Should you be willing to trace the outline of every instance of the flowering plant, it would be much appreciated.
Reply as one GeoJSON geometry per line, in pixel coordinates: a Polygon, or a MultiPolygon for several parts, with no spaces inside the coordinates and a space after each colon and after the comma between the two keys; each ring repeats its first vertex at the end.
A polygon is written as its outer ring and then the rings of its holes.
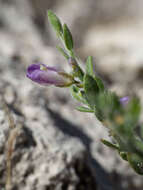
{"type": "Polygon", "coordinates": [[[72,35],[67,25],[66,24],[62,25],[59,19],[53,12],[49,10],[48,15],[49,20],[53,28],[56,32],[58,38],[61,40],[64,47],[56,47],[62,54],[66,59],[68,63],[71,68],[71,73],[67,73],[55,67],[50,67],[40,63],[36,64],[30,65],[27,70],[27,77],[41,85],[54,85],[58,87],[70,87],[71,94],[76,100],[83,104],[83,106],[76,107],[78,111],[84,112],[88,112],[92,113],[108,128],[109,134],[111,137],[111,142],[104,139],[101,140],[102,143],[118,152],[122,159],[126,160],[130,165],[138,174],[143,175],[143,126],[139,122],[139,118],[141,110],[140,102],[138,97],[118,97],[116,93],[112,92],[105,88],[103,81],[97,76],[94,70],[93,65],[93,60],[91,56],[87,58],[85,71],[80,67],[79,60],[75,54],[74,49],[73,50],[74,45],[72,35]],[[140,133],[135,132],[138,126],[140,133]]]}

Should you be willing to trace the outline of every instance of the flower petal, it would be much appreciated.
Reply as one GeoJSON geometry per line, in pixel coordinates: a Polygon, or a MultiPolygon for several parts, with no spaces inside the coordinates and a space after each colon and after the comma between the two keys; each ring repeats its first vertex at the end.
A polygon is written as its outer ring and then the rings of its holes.
{"type": "Polygon", "coordinates": [[[125,97],[120,98],[120,102],[122,105],[126,105],[129,101],[129,96],[125,96],[125,97]]]}
{"type": "Polygon", "coordinates": [[[62,71],[60,70],[55,67],[50,67],[43,64],[37,63],[38,64],[33,64],[28,67],[27,72],[27,77],[31,79],[33,81],[38,83],[42,85],[50,85],[61,86],[67,84],[67,78],[66,78],[63,76],[59,74],[62,71]]]}

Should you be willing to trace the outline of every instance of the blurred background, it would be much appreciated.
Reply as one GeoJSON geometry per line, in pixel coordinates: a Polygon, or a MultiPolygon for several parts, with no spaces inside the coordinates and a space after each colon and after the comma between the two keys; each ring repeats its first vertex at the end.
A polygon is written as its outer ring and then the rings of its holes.
{"type": "MultiPolygon", "coordinates": [[[[38,61],[52,66],[56,65],[70,72],[70,67],[56,49],[57,41],[56,37],[47,20],[47,9],[50,9],[56,13],[63,23],[67,24],[71,30],[75,44],[75,50],[77,54],[83,60],[83,68],[85,60],[88,55],[92,55],[94,58],[96,73],[103,78],[107,86],[121,96],[133,94],[137,94],[143,103],[143,74],[143,23],[142,19],[143,13],[142,9],[143,5],[142,0],[79,0],[0,0],[0,93],[3,94],[11,112],[14,116],[16,125],[21,124],[22,128],[15,144],[13,158],[13,190],[20,190],[100,190],[141,190],[143,187],[142,177],[135,174],[125,161],[121,160],[116,152],[112,151],[100,143],[100,138],[110,139],[106,130],[91,114],[79,113],[74,109],[78,102],[73,101],[69,93],[68,89],[46,88],[41,87],[31,82],[26,76],[26,70],[27,66],[38,61]]],[[[8,128],[8,122],[3,110],[1,108],[0,115],[0,175],[1,179],[0,184],[0,188],[4,188],[6,168],[5,146],[7,138],[8,128]]]]}

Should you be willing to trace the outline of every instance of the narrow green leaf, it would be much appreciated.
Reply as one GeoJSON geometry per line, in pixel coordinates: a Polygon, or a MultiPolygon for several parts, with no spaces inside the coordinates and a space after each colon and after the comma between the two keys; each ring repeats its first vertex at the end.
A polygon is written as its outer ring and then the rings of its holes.
{"type": "Polygon", "coordinates": [[[95,76],[93,65],[93,57],[92,56],[88,56],[86,63],[86,73],[91,76],[95,79],[100,90],[101,91],[105,90],[104,89],[104,85],[102,81],[99,77],[95,76]]]}
{"type": "Polygon", "coordinates": [[[60,52],[68,61],[69,57],[64,50],[64,49],[59,46],[56,46],[59,52],[60,52]]]}
{"type": "Polygon", "coordinates": [[[92,56],[88,56],[86,63],[86,73],[91,76],[94,76],[93,65],[93,60],[92,56]]]}
{"type": "Polygon", "coordinates": [[[54,29],[57,33],[57,34],[61,36],[61,35],[63,32],[62,26],[60,21],[56,15],[50,10],[48,10],[48,17],[49,21],[53,27],[54,29]]]}
{"type": "Polygon", "coordinates": [[[77,109],[77,110],[81,112],[86,112],[93,113],[94,111],[86,107],[82,106],[79,106],[75,108],[77,109]]]}
{"type": "Polygon", "coordinates": [[[69,29],[65,23],[63,26],[63,34],[64,40],[66,47],[68,50],[72,50],[73,48],[73,42],[72,35],[69,29]]]}
{"type": "Polygon", "coordinates": [[[95,80],[90,75],[86,74],[84,77],[84,84],[83,82],[85,94],[88,104],[92,107],[90,108],[93,108],[95,107],[96,96],[99,92],[99,89],[97,84],[95,80]]]}
{"type": "Polygon", "coordinates": [[[114,149],[119,150],[119,147],[117,145],[110,142],[104,139],[101,139],[101,142],[105,145],[109,147],[114,149]]]}

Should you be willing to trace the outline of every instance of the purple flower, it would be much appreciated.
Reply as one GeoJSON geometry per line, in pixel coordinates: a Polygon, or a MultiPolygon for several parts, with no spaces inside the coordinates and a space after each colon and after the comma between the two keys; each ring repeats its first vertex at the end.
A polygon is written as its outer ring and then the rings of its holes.
{"type": "Polygon", "coordinates": [[[27,70],[27,77],[31,79],[33,81],[42,85],[48,86],[49,85],[53,85],[61,87],[68,86],[71,84],[72,84],[71,77],[66,73],[55,67],[51,67],[47,66],[44,64],[36,63],[38,64],[33,64],[28,67],[27,70]]]}
{"type": "Polygon", "coordinates": [[[127,105],[129,101],[129,96],[125,96],[125,97],[120,98],[120,103],[123,105],[127,105]]]}

